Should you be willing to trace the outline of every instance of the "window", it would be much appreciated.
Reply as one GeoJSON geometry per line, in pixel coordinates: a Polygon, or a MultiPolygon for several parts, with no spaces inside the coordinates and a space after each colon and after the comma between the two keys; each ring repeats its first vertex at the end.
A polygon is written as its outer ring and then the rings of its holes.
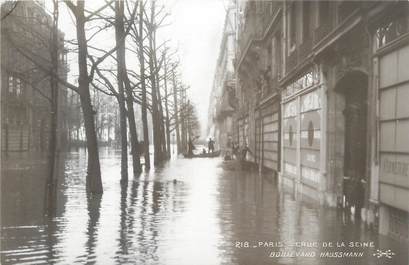
{"type": "Polygon", "coordinates": [[[20,78],[16,78],[16,95],[19,96],[22,94],[22,83],[20,78]]]}
{"type": "Polygon", "coordinates": [[[274,35],[272,42],[272,70],[271,68],[273,78],[277,77],[280,78],[281,74],[281,55],[282,57],[281,50],[281,33],[279,32],[274,35]]]}
{"type": "Polygon", "coordinates": [[[32,19],[34,17],[34,13],[33,8],[29,7],[27,11],[27,15],[29,19],[32,19]]]}
{"type": "Polygon", "coordinates": [[[294,46],[296,45],[296,32],[297,26],[296,5],[294,2],[290,8],[289,17],[289,27],[290,33],[289,31],[290,43],[290,49],[294,46]]]}
{"type": "Polygon", "coordinates": [[[311,7],[310,9],[311,2],[307,1],[303,2],[303,41],[308,40],[311,33],[310,31],[311,31],[310,27],[311,21],[310,17],[311,13],[311,7]]]}
{"type": "Polygon", "coordinates": [[[261,1],[257,1],[256,0],[255,5],[256,14],[261,14],[263,9],[263,3],[261,1]]]}
{"type": "Polygon", "coordinates": [[[271,58],[272,59],[271,70],[272,78],[275,78],[276,76],[276,67],[277,69],[276,60],[277,55],[276,52],[276,47],[277,43],[276,37],[273,37],[272,41],[271,50],[272,53],[271,58]]]}
{"type": "Polygon", "coordinates": [[[8,83],[9,93],[13,93],[14,89],[14,81],[13,76],[9,75],[8,79],[8,83]]]}
{"type": "Polygon", "coordinates": [[[324,25],[329,23],[330,13],[330,2],[328,1],[321,1],[319,2],[318,19],[318,26],[324,25]]]}
{"type": "Polygon", "coordinates": [[[292,125],[290,125],[288,135],[289,133],[289,146],[292,146],[294,137],[294,134],[292,125]]]}
{"type": "Polygon", "coordinates": [[[281,44],[282,46],[281,39],[281,32],[278,32],[276,35],[275,40],[276,38],[275,45],[275,55],[276,67],[276,71],[278,78],[281,78],[281,74],[282,56],[282,49],[281,44]]]}

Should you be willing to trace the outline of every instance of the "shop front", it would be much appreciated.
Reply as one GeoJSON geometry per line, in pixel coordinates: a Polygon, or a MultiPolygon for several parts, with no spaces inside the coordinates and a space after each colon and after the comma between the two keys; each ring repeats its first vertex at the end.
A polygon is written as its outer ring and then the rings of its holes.
{"type": "Polygon", "coordinates": [[[296,193],[301,192],[317,199],[321,199],[320,194],[316,191],[322,191],[324,186],[324,181],[322,172],[323,164],[326,160],[321,159],[321,150],[324,143],[321,132],[323,122],[322,111],[323,87],[320,81],[319,71],[318,67],[314,67],[286,86],[282,94],[282,145],[282,162],[281,179],[283,183],[293,188],[296,193]]]}
{"type": "Polygon", "coordinates": [[[280,103],[277,95],[273,95],[261,103],[256,113],[255,130],[256,147],[255,158],[261,169],[264,168],[278,172],[280,163],[280,120],[279,105],[280,103]]]}
{"type": "Polygon", "coordinates": [[[409,21],[406,14],[399,15],[397,11],[397,15],[378,27],[375,37],[374,75],[377,80],[376,84],[379,96],[379,192],[380,214],[379,227],[380,233],[391,235],[408,240],[409,214],[409,109],[408,101],[409,97],[409,72],[408,68],[409,56],[409,21]]]}

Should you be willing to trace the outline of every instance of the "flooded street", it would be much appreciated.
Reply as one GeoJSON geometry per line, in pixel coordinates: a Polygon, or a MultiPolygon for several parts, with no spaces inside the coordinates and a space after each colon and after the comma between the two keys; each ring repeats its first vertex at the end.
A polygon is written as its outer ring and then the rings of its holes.
{"type": "Polygon", "coordinates": [[[130,177],[127,185],[120,186],[120,151],[102,149],[101,153],[104,193],[101,197],[87,197],[85,191],[85,151],[81,150],[67,154],[65,166],[65,178],[61,180],[56,218],[49,218],[43,214],[43,176],[40,165],[33,166],[39,170],[13,168],[3,171],[1,198],[2,207],[1,252],[1,264],[162,264],[166,265],[271,264],[345,264],[345,258],[318,257],[322,251],[363,251],[363,257],[350,258],[351,264],[408,264],[408,246],[404,244],[371,232],[364,225],[339,211],[323,208],[305,198],[299,199],[281,189],[274,178],[270,175],[260,175],[255,171],[243,170],[236,161],[223,162],[221,158],[186,159],[174,158],[161,168],[153,169],[137,178],[130,177]],[[322,248],[322,242],[356,242],[372,242],[373,246],[349,248],[322,248]],[[272,253],[284,248],[280,244],[285,245],[285,251],[298,253],[302,251],[316,253],[316,257],[272,257],[272,253]],[[386,250],[390,249],[396,254],[391,259],[373,256],[377,249],[386,250]]]}

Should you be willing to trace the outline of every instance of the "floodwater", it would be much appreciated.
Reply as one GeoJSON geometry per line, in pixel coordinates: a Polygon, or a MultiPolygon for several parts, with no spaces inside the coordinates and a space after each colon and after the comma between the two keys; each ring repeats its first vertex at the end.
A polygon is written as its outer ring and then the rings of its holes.
{"type": "Polygon", "coordinates": [[[24,167],[14,166],[3,170],[1,197],[1,264],[150,264],[173,265],[201,265],[236,264],[248,265],[271,264],[408,264],[408,245],[371,232],[363,224],[340,211],[323,208],[305,198],[295,197],[281,188],[270,174],[261,175],[256,171],[244,170],[234,161],[225,162],[220,159],[192,159],[174,158],[162,167],[137,177],[130,177],[127,185],[120,186],[120,155],[118,151],[103,149],[101,153],[104,192],[102,196],[87,197],[85,191],[85,151],[68,152],[58,194],[56,216],[51,218],[44,214],[44,166],[36,162],[24,167]],[[362,252],[362,257],[347,258],[319,257],[322,252],[362,252]],[[374,255],[378,249],[382,251],[391,250],[390,258],[383,256],[378,258],[374,255]],[[342,247],[342,243],[347,245],[357,241],[365,246],[342,247]],[[323,244],[333,244],[325,249],[323,244]]]}

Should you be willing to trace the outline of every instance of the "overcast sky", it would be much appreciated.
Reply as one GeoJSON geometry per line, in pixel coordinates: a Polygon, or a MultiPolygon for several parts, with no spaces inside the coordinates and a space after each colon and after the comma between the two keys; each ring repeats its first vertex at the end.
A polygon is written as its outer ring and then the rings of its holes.
{"type": "Polygon", "coordinates": [[[182,65],[182,73],[184,81],[191,86],[191,92],[190,96],[197,107],[198,114],[199,114],[202,126],[202,135],[206,131],[209,96],[211,91],[216,63],[222,34],[225,12],[223,0],[179,0],[174,3],[172,14],[173,25],[172,26],[173,33],[178,43],[182,65]]]}
{"type": "MultiPolygon", "coordinates": [[[[178,48],[178,56],[181,63],[182,79],[190,88],[189,95],[197,109],[202,128],[202,133],[206,132],[208,105],[221,38],[225,13],[225,4],[226,0],[164,0],[157,3],[165,3],[170,15],[167,21],[170,25],[160,29],[158,33],[163,39],[170,39],[169,47],[178,48]]],[[[65,5],[62,3],[60,14],[60,28],[66,35],[66,39],[75,39],[75,31],[72,19],[65,5]]],[[[89,5],[100,6],[104,4],[104,0],[95,0],[86,3],[89,5]]],[[[71,68],[73,73],[77,73],[77,65],[73,62],[71,68]]],[[[47,9],[50,9],[50,4],[47,0],[47,9]]]]}

